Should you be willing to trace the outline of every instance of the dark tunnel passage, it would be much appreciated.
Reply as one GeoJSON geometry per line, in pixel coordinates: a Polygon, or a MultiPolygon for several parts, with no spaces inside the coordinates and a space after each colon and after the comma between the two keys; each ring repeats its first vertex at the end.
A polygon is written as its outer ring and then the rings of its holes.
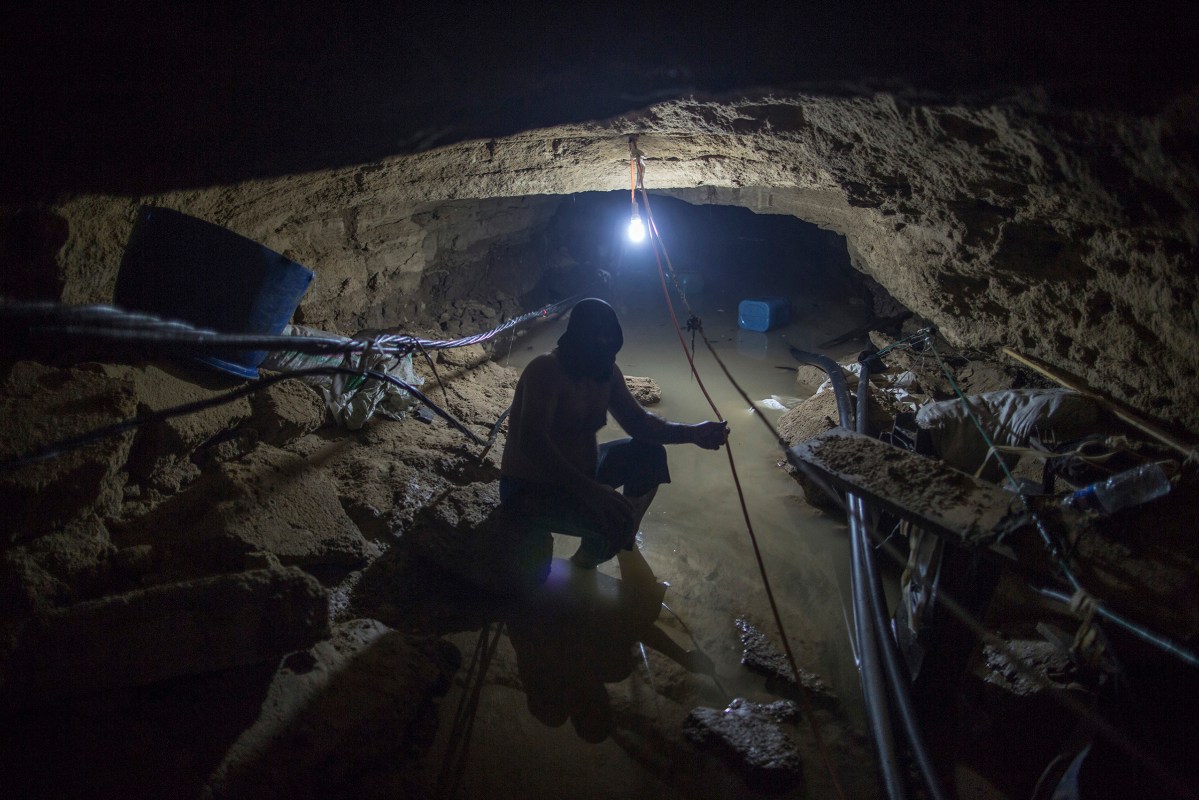
{"type": "MultiPolygon", "coordinates": [[[[34,493],[7,558],[10,631],[32,610],[47,621],[16,638],[12,669],[33,694],[8,700],[18,709],[5,751],[15,780],[32,794],[72,794],[97,777],[103,791],[258,795],[270,779],[285,796],[311,784],[331,793],[504,794],[519,783],[526,793],[696,798],[789,791],[832,797],[838,773],[854,796],[878,796],[874,772],[852,768],[870,756],[848,597],[854,581],[841,513],[818,482],[788,466],[782,448],[836,435],[836,410],[822,375],[796,364],[795,350],[826,352],[850,370],[862,349],[898,349],[874,378],[869,422],[891,446],[879,456],[888,504],[926,521],[971,479],[964,473],[928,473],[930,459],[887,467],[891,452],[930,451],[915,411],[952,398],[955,385],[976,397],[1049,388],[1029,374],[932,342],[927,325],[854,267],[845,237],[794,217],[650,195],[660,242],[712,349],[689,342],[715,402],[732,427],[745,499],[788,637],[796,639],[816,730],[838,744],[827,766],[792,715],[790,689],[726,464],[697,450],[671,453],[672,481],[643,520],[635,550],[587,576],[571,567],[569,535],[536,544],[549,574],[524,600],[493,592],[505,575],[493,508],[499,454],[477,453],[458,432],[384,399],[365,424],[297,380],[216,413],[159,421],[118,443],[4,482],[8,504],[34,493]],[[154,656],[143,654],[145,625],[186,631],[154,656]],[[746,745],[706,750],[734,709],[746,745]],[[54,652],[69,634],[86,670],[55,670],[54,652]],[[782,746],[782,771],[761,772],[747,752],[782,746]],[[206,603],[247,609],[242,623],[196,611],[206,603]],[[144,753],[145,770],[112,771],[128,746],[144,753]],[[254,648],[286,655],[273,672],[254,648]],[[75,486],[71,464],[81,464],[95,477],[75,486]],[[195,643],[221,644],[199,658],[195,643]]],[[[1016,552],[1044,571],[1027,528],[992,555],[922,546],[901,515],[874,517],[879,544],[908,538],[912,553],[880,562],[885,602],[898,610],[930,588],[910,576],[938,574],[938,587],[1003,636],[1033,671],[1148,731],[1131,757],[1021,681],[1020,669],[939,614],[905,647],[933,755],[953,791],[998,798],[1023,796],[1042,780],[1119,786],[1189,779],[1153,773],[1159,758],[1179,769],[1177,720],[1164,713],[1171,687],[1191,679],[1186,669],[1132,639],[1119,640],[1142,700],[1130,707],[1107,681],[1115,650],[1104,648],[1088,666],[1064,655],[1070,618],[1060,606],[1038,605],[1025,570],[1004,565],[1016,552]],[[1021,743],[993,752],[987,740],[1021,743]],[[1067,771],[1062,752],[1085,771],[1067,771]]],[[[629,242],[627,193],[588,192],[558,197],[456,201],[424,207],[416,217],[439,245],[427,262],[436,335],[473,332],[514,313],[588,294],[609,299],[625,327],[620,363],[638,399],[666,418],[693,423],[711,416],[679,350],[650,242],[629,242]]],[[[134,361],[102,365],[10,364],[5,383],[22,412],[94,425],[79,409],[162,409],[182,399],[209,400],[232,385],[184,364],[134,361]]],[[[481,435],[500,430],[517,373],[561,336],[567,317],[556,317],[436,356],[437,372],[413,357],[396,368],[481,435]]],[[[1152,549],[1130,562],[1168,594],[1179,573],[1156,550],[1184,533],[1186,498],[1169,490],[1143,517],[1119,516],[1104,536],[1135,537],[1152,549]]],[[[1015,467],[1022,487],[1046,480],[1035,457],[1015,467]]],[[[1093,536],[1074,545],[1116,569],[1093,536]]],[[[1141,592],[1144,584],[1131,576],[1106,590],[1141,592]]],[[[1113,453],[1119,464],[1136,463],[1131,451],[1113,453]]],[[[622,435],[610,420],[600,441],[622,435]]]]}
{"type": "MultiPolygon", "coordinates": [[[[652,198],[653,213],[674,269],[694,288],[724,296],[790,295],[803,291],[830,298],[839,297],[861,304],[870,298],[863,275],[852,268],[844,237],[791,216],[758,214],[744,208],[714,205],[695,205],[666,195],[652,198]]],[[[629,239],[630,206],[627,193],[582,193],[565,198],[541,235],[546,271],[535,290],[524,298],[526,308],[568,297],[597,280],[595,272],[603,272],[598,281],[644,283],[647,278],[656,284],[659,271],[654,249],[648,241],[634,242],[629,239]]]]}

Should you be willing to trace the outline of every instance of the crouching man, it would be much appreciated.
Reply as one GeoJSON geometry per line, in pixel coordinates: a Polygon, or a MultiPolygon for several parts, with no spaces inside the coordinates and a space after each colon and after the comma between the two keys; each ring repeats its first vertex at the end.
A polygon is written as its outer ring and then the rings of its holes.
{"type": "Polygon", "coordinates": [[[712,450],[719,449],[728,435],[727,423],[710,421],[691,425],[669,422],[644,410],[631,394],[614,359],[623,344],[623,333],[614,310],[602,300],[591,298],[580,301],[572,309],[566,330],[553,352],[537,357],[525,368],[516,387],[501,466],[500,495],[503,507],[534,528],[582,537],[581,545],[571,560],[578,568],[591,569],[625,549],[631,549],[642,519],[660,484],[670,482],[664,444],[688,443],[712,450]],[[631,437],[597,446],[596,432],[605,425],[608,412],[631,437]]]}

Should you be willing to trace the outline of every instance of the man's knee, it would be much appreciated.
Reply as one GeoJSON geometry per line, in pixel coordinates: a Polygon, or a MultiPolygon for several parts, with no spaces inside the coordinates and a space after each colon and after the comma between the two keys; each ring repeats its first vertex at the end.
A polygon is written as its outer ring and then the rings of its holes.
{"type": "Polygon", "coordinates": [[[625,495],[633,507],[635,517],[638,521],[644,516],[656,495],[657,489],[656,485],[640,495],[635,495],[631,493],[625,495]]]}
{"type": "Polygon", "coordinates": [[[666,452],[663,445],[636,439],[626,439],[604,445],[597,479],[611,486],[624,486],[624,493],[629,497],[641,496],[651,491],[661,484],[670,482],[666,452]]]}

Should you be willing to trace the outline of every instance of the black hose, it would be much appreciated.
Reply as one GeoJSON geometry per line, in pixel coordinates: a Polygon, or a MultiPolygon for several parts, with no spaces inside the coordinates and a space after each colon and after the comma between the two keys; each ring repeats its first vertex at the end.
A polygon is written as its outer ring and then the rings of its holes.
{"type": "MultiPolygon", "coordinates": [[[[912,706],[909,677],[899,655],[895,640],[888,632],[890,628],[881,578],[870,542],[865,521],[866,505],[861,498],[857,498],[858,507],[863,515],[855,533],[858,541],[856,561],[860,562],[873,622],[873,627],[883,659],[883,666],[889,687],[892,704],[901,724],[923,780],[934,800],[945,800],[944,793],[928,752],[920,726],[912,706]]],[[[857,427],[860,434],[869,435],[869,380],[872,358],[861,359],[857,399],[857,427]]]]}
{"type": "Polygon", "coordinates": [[[790,354],[798,361],[816,366],[824,369],[829,376],[838,408],[841,426],[852,431],[853,416],[848,397],[848,388],[841,367],[829,357],[820,354],[803,351],[791,346],[790,354]]]}
{"type": "Polygon", "coordinates": [[[857,391],[857,405],[856,432],[869,437],[872,433],[869,418],[869,384],[871,364],[875,362],[873,356],[868,356],[859,359],[860,370],[857,391]]]}
{"type": "MultiPolygon", "coordinates": [[[[860,551],[865,540],[859,534],[864,526],[863,505],[856,495],[847,493],[847,503],[851,548],[851,577],[855,627],[864,704],[868,722],[879,756],[880,767],[887,796],[893,800],[902,800],[906,795],[903,777],[896,754],[888,705],[886,684],[882,674],[877,635],[865,586],[865,577],[860,551]]],[[[823,368],[830,377],[842,426],[847,428],[852,419],[847,385],[840,366],[826,356],[791,348],[791,355],[798,360],[823,368]]]]}
{"type": "Polygon", "coordinates": [[[258,380],[218,396],[165,409],[112,424],[52,443],[26,455],[0,462],[0,473],[60,456],[69,451],[147,424],[192,413],[231,402],[286,379],[323,375],[363,375],[395,385],[407,392],[454,428],[468,437],[476,444],[484,444],[483,440],[413,386],[387,373],[371,370],[363,372],[343,367],[317,367],[281,373],[258,380]]]}
{"type": "MultiPolygon", "coordinates": [[[[864,500],[856,494],[848,493],[847,498],[851,544],[851,580],[855,614],[858,624],[858,648],[863,667],[862,676],[864,687],[868,684],[872,694],[874,736],[879,748],[881,766],[888,798],[902,798],[906,796],[905,780],[894,741],[885,657],[885,618],[879,614],[870,570],[867,565],[872,559],[866,528],[866,508],[864,500]]],[[[864,364],[859,378],[856,424],[859,434],[868,430],[869,373],[864,364]]]]}

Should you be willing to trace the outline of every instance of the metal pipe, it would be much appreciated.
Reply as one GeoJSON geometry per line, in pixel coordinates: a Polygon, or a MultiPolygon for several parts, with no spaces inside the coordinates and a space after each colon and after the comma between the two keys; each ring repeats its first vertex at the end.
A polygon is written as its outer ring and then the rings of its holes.
{"type": "MultiPolygon", "coordinates": [[[[1161,635],[1157,634],[1130,620],[1125,618],[1101,605],[1096,605],[1096,611],[1098,615],[1146,641],[1179,658],[1191,666],[1199,666],[1199,656],[1161,635]]],[[[1072,600],[1071,596],[1059,591],[1048,588],[1040,588],[1038,593],[1069,606],[1072,600]]]]}
{"type": "Polygon", "coordinates": [[[866,587],[867,579],[863,565],[863,549],[864,505],[858,496],[850,494],[847,499],[851,547],[851,582],[862,686],[871,732],[879,753],[880,768],[888,797],[897,800],[906,797],[903,777],[895,745],[886,684],[883,673],[878,634],[866,587]]]}

